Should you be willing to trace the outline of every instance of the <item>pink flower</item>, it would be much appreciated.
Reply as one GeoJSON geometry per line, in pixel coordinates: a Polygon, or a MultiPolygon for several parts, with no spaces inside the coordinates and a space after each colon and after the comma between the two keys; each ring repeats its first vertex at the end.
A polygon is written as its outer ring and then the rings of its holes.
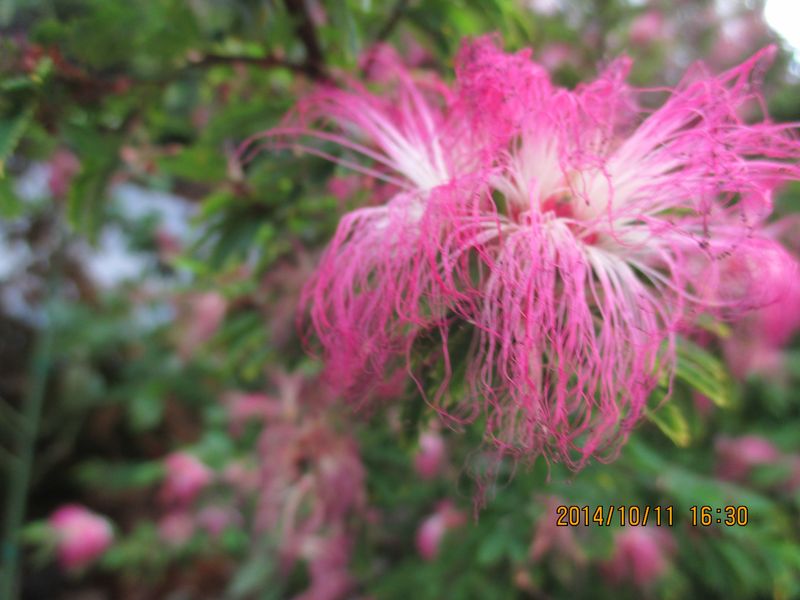
{"type": "Polygon", "coordinates": [[[555,71],[565,65],[569,64],[574,66],[579,64],[579,57],[572,45],[565,43],[551,43],[542,48],[537,58],[543,66],[551,71],[555,71]]]}
{"type": "Polygon", "coordinates": [[[324,27],[328,22],[327,14],[323,3],[319,0],[312,0],[306,4],[310,19],[316,27],[324,27]]]}
{"type": "Polygon", "coordinates": [[[231,434],[235,436],[240,435],[246,424],[252,421],[262,421],[271,417],[280,416],[282,409],[278,401],[262,393],[229,392],[225,394],[224,401],[229,414],[231,434]]]}
{"type": "Polygon", "coordinates": [[[213,472],[195,456],[185,452],[175,452],[163,459],[166,472],[164,481],[161,491],[161,497],[164,502],[186,505],[192,502],[197,496],[213,479],[213,472]]]}
{"type": "Polygon", "coordinates": [[[614,553],[611,559],[605,566],[605,573],[612,582],[618,583],[627,581],[643,589],[650,587],[664,575],[670,564],[669,556],[674,550],[674,542],[668,532],[654,527],[630,527],[621,530],[615,537],[614,553]]]}
{"type": "Polygon", "coordinates": [[[726,67],[739,60],[754,49],[775,39],[760,13],[753,10],[746,10],[742,14],[725,17],[723,16],[721,26],[717,33],[717,37],[710,51],[710,62],[726,67]]]}
{"type": "Polygon", "coordinates": [[[443,501],[437,508],[437,510],[423,521],[417,530],[416,537],[416,543],[417,551],[423,559],[430,561],[435,559],[438,555],[442,539],[448,530],[461,526],[465,520],[464,514],[456,509],[450,501],[443,501]]]}
{"type": "Polygon", "coordinates": [[[227,311],[227,302],[223,296],[216,292],[207,292],[190,296],[185,307],[185,312],[183,316],[184,324],[183,332],[179,341],[181,356],[190,356],[200,344],[202,344],[212,337],[221,324],[227,311]]]}
{"type": "Polygon", "coordinates": [[[165,262],[169,262],[175,259],[181,252],[181,243],[178,237],[174,235],[167,229],[161,226],[156,232],[155,236],[156,246],[158,250],[159,257],[165,262]]]}
{"type": "Polygon", "coordinates": [[[66,570],[73,571],[83,569],[96,560],[111,544],[114,536],[110,521],[106,518],[92,512],[80,505],[71,504],[62,506],[50,516],[49,523],[55,532],[57,539],[57,554],[60,565],[66,570]]]}
{"type": "Polygon", "coordinates": [[[195,521],[189,513],[179,510],[167,514],[159,520],[157,527],[160,538],[169,544],[175,546],[181,546],[187,543],[191,538],[195,530],[195,521]]]}
{"type": "Polygon", "coordinates": [[[220,536],[227,528],[242,525],[242,517],[238,510],[230,507],[220,506],[207,506],[200,510],[197,516],[197,524],[215,538],[220,536]]]}
{"type": "Polygon", "coordinates": [[[438,432],[434,431],[427,431],[421,434],[419,442],[419,448],[414,460],[414,466],[417,473],[422,479],[427,480],[433,479],[441,470],[444,464],[446,448],[444,440],[438,432]]]}
{"type": "Polygon", "coordinates": [[[52,156],[49,164],[50,170],[48,180],[48,184],[51,195],[55,198],[61,198],[65,197],[68,191],[72,180],[80,170],[80,163],[76,155],[67,149],[60,148],[52,156]]]}
{"type": "Polygon", "coordinates": [[[789,455],[787,459],[789,470],[789,474],[785,484],[785,489],[790,493],[797,493],[800,489],[800,454],[789,455]]]}
{"type": "Polygon", "coordinates": [[[300,303],[309,306],[310,322],[320,341],[329,377],[339,389],[362,393],[391,376],[382,376],[402,366],[392,359],[403,354],[413,341],[417,331],[441,320],[450,301],[437,281],[440,275],[432,270],[425,248],[434,251],[436,240],[426,236],[425,206],[440,186],[450,186],[455,175],[473,170],[475,160],[468,146],[472,136],[463,118],[452,110],[452,93],[436,78],[416,82],[398,59],[381,54],[380,60],[391,62],[391,95],[383,99],[352,80],[344,90],[322,88],[298,105],[284,125],[254,138],[245,148],[250,153],[260,147],[255,143],[265,137],[270,148],[295,147],[331,159],[381,182],[389,191],[389,200],[380,205],[361,208],[345,215],[317,271],[304,290],[300,303]],[[313,143],[331,141],[375,163],[369,167],[349,159],[336,159],[313,143]],[[336,127],[334,133],[322,129],[324,123],[336,127]]]}
{"type": "Polygon", "coordinates": [[[359,67],[364,73],[366,80],[378,82],[390,82],[395,77],[392,71],[401,65],[405,68],[412,68],[420,66],[432,57],[426,49],[419,44],[413,36],[405,35],[401,42],[403,49],[402,57],[392,46],[385,43],[379,43],[366,50],[359,59],[359,67]]]}
{"type": "Polygon", "coordinates": [[[351,80],[344,91],[325,87],[301,102],[283,126],[257,137],[273,147],[298,147],[379,179],[391,190],[387,202],[346,213],[302,299],[332,382],[351,397],[362,398],[379,381],[409,365],[414,343],[424,338],[442,365],[442,383],[429,400],[442,415],[464,422],[487,414],[486,440],[517,458],[545,455],[580,469],[591,457],[612,458],[640,417],[659,380],[671,380],[675,364],[675,336],[680,323],[702,311],[730,317],[776,300],[778,292],[759,285],[764,265],[780,273],[788,255],[762,232],[776,185],[800,177],[800,145],[787,125],[743,122],[741,108],[759,102],[756,83],[776,48],[768,48],[736,68],[714,77],[698,64],[658,110],[640,108],[640,93],[624,82],[632,61],[624,57],[611,64],[596,81],[568,90],[553,85],[546,70],[530,61],[530,51],[504,54],[489,37],[465,44],[456,61],[456,83],[452,90],[436,79],[415,77],[398,64],[383,96],[351,80]],[[451,335],[466,336],[475,336],[464,359],[468,394],[451,397],[451,335]],[[334,158],[313,141],[336,142],[346,153],[334,158]]]}
{"type": "Polygon", "coordinates": [[[257,470],[239,461],[228,463],[224,469],[222,474],[222,478],[224,482],[244,494],[250,494],[256,491],[259,486],[259,478],[257,470]]]}
{"type": "MultiPolygon", "coordinates": [[[[736,323],[730,336],[723,340],[724,353],[733,373],[742,378],[755,373],[780,377],[784,361],[782,349],[800,328],[800,263],[795,256],[788,256],[783,260],[764,261],[760,269],[763,288],[777,291],[775,300],[752,312],[736,323]],[[764,268],[763,264],[776,264],[778,268],[764,268]]],[[[777,239],[784,238],[787,230],[798,231],[798,219],[789,218],[770,225],[769,232],[777,239]]]]}
{"type": "MultiPolygon", "coordinates": [[[[691,311],[734,312],[755,304],[759,264],[766,257],[784,260],[778,246],[757,233],[771,206],[770,195],[778,181],[800,176],[794,157],[800,156],[800,145],[785,133],[786,127],[765,123],[746,125],[738,117],[737,108],[753,97],[752,73],[772,48],[722,76],[712,78],[698,70],[688,77],[660,109],[643,116],[635,104],[636,93],[623,83],[630,64],[624,59],[613,64],[596,82],[568,91],[537,82],[521,102],[519,133],[492,185],[503,194],[505,206],[482,210],[478,200],[463,209],[464,218],[475,213],[475,248],[486,248],[491,227],[495,232],[480,311],[474,316],[479,332],[477,358],[471,372],[477,397],[485,396],[490,407],[490,436],[503,449],[516,455],[546,453],[580,468],[591,455],[613,455],[639,417],[660,375],[671,377],[674,366],[674,335],[683,315],[691,311]],[[747,160],[756,153],[766,155],[765,160],[747,160]]],[[[487,109],[483,114],[489,122],[506,119],[487,109]]]]}
{"type": "Polygon", "coordinates": [[[255,520],[257,530],[275,532],[281,569],[287,575],[298,560],[305,559],[312,574],[312,585],[302,598],[342,598],[350,580],[346,569],[350,556],[350,525],[355,514],[363,514],[366,507],[365,472],[354,440],[332,427],[339,420],[330,409],[330,389],[300,375],[279,372],[272,374],[278,388],[275,401],[280,409],[266,421],[257,447],[261,458],[255,520]]]}
{"type": "Polygon", "coordinates": [[[734,481],[744,482],[753,468],[762,465],[773,464],[781,458],[781,452],[767,439],[756,435],[747,435],[735,438],[720,437],[716,442],[715,447],[717,459],[717,473],[721,478],[734,481]]]}
{"type": "Polygon", "coordinates": [[[666,38],[668,35],[667,28],[663,14],[657,10],[650,10],[637,16],[632,22],[629,29],[629,38],[632,44],[640,46],[645,46],[666,38]]]}
{"type": "Polygon", "coordinates": [[[327,189],[335,198],[341,202],[344,202],[349,199],[359,188],[359,179],[353,175],[348,176],[336,177],[330,179],[327,185],[327,189]]]}
{"type": "Polygon", "coordinates": [[[311,537],[303,545],[302,553],[308,563],[311,580],[311,586],[296,597],[295,600],[336,600],[347,598],[353,584],[352,578],[348,570],[352,542],[344,535],[339,532],[326,537],[311,537]]]}
{"type": "Polygon", "coordinates": [[[715,404],[711,399],[699,392],[694,392],[692,395],[693,406],[700,416],[707,417],[715,410],[715,404]]]}

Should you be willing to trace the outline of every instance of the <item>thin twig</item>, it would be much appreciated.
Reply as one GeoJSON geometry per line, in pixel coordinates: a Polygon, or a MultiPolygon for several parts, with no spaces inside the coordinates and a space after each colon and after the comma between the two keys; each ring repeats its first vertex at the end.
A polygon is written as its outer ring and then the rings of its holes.
{"type": "MultiPolygon", "coordinates": [[[[389,37],[399,23],[408,4],[408,0],[398,0],[396,1],[388,18],[376,35],[372,42],[373,47],[389,38],[389,37]]],[[[363,73],[369,74],[376,57],[376,52],[371,52],[368,57],[362,68],[363,73]]]]}
{"type": "Polygon", "coordinates": [[[243,64],[256,66],[267,69],[272,68],[285,68],[297,72],[307,73],[307,69],[306,65],[293,63],[272,55],[262,57],[246,56],[234,56],[215,54],[206,54],[196,60],[191,62],[191,66],[201,67],[230,64],[243,64]]]}
{"type": "Polygon", "coordinates": [[[400,20],[408,5],[408,0],[397,0],[387,20],[379,31],[375,36],[374,43],[384,42],[391,34],[400,21],[400,20]]]}
{"type": "Polygon", "coordinates": [[[316,30],[304,0],[283,0],[286,8],[294,22],[296,33],[305,47],[306,58],[303,64],[303,70],[310,78],[318,80],[327,80],[328,76],[326,72],[324,56],[318,40],[316,30]]]}

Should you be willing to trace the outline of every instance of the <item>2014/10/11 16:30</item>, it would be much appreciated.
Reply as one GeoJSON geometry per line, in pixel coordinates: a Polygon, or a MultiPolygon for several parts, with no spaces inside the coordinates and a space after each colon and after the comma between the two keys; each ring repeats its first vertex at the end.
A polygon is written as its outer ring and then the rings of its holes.
{"type": "MultiPolygon", "coordinates": [[[[603,526],[617,525],[622,526],[673,526],[675,511],[674,506],[602,505],[593,508],[588,505],[559,505],[556,509],[556,525],[565,527],[588,526],[592,525],[603,526]]],[[[696,505],[689,508],[691,526],[710,526],[715,524],[730,526],[746,526],[750,517],[746,506],[727,505],[719,508],[696,505]]]]}

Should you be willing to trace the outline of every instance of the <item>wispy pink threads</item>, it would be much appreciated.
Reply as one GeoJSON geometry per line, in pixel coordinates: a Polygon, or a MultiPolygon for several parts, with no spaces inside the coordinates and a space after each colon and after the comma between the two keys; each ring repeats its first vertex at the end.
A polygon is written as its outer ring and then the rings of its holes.
{"type": "Polygon", "coordinates": [[[397,63],[385,97],[351,81],[346,90],[323,88],[300,104],[284,125],[261,136],[273,147],[292,146],[329,158],[386,183],[389,200],[346,213],[302,299],[331,375],[340,388],[357,395],[407,361],[414,342],[422,331],[440,336],[445,379],[432,401],[443,413],[471,419],[481,411],[487,416],[487,438],[503,451],[523,458],[542,454],[580,468],[590,457],[610,457],[642,415],[659,379],[670,381],[674,366],[674,337],[678,324],[702,310],[728,316],[776,300],[759,285],[759,264],[775,268],[783,252],[761,232],[776,185],[800,177],[800,145],[786,124],[746,123],[740,115],[761,102],[754,85],[775,50],[771,47],[718,77],[696,66],[657,111],[640,109],[642,93],[625,84],[630,59],[614,61],[597,80],[571,91],[557,87],[525,51],[507,55],[488,37],[465,45],[456,60],[456,83],[450,90],[436,79],[416,77],[397,63]],[[469,393],[454,399],[445,393],[453,369],[448,352],[449,326],[458,320],[476,331],[466,370],[469,393]],[[334,157],[327,143],[339,145],[343,152],[334,157]]]}
{"type": "Polygon", "coordinates": [[[772,239],[785,241],[794,253],[788,252],[774,241],[769,241],[767,247],[771,252],[771,256],[763,256],[750,267],[756,272],[758,284],[756,290],[747,290],[753,297],[765,297],[770,302],[765,302],[762,307],[751,312],[735,324],[729,337],[723,340],[724,354],[733,373],[743,378],[755,372],[778,379],[785,377],[783,349],[800,329],[800,260],[796,257],[799,251],[797,235],[800,230],[800,219],[789,217],[770,225],[766,231],[772,239]]]}
{"type": "MultiPolygon", "coordinates": [[[[769,49],[721,77],[710,77],[697,68],[659,110],[646,115],[636,107],[636,93],[623,83],[630,62],[623,59],[612,64],[598,80],[572,91],[548,87],[524,72],[516,80],[530,79],[529,94],[519,90],[504,99],[518,110],[505,109],[518,127],[508,149],[499,156],[491,185],[502,194],[503,204],[474,216],[489,231],[496,222],[496,240],[476,239],[475,247],[492,256],[487,276],[481,283],[480,311],[473,316],[479,330],[478,348],[469,372],[476,397],[485,398],[489,437],[505,451],[520,456],[545,454],[579,468],[590,456],[612,456],[641,414],[660,377],[671,377],[674,360],[673,344],[676,326],[689,309],[731,314],[775,300],[759,290],[759,269],[775,268],[782,255],[778,246],[757,233],[771,207],[771,193],[778,182],[800,175],[794,159],[800,155],[800,146],[781,126],[768,123],[747,126],[737,115],[744,103],[756,99],[751,83],[755,71],[774,50],[769,49]]],[[[477,112],[502,132],[509,124],[489,93],[487,109],[477,112]]],[[[490,68],[479,62],[474,68],[480,71],[490,68]]]]}
{"type": "Polygon", "coordinates": [[[263,428],[257,445],[261,459],[258,476],[255,529],[272,536],[277,544],[281,569],[287,576],[297,560],[306,560],[311,578],[310,588],[297,598],[345,598],[353,584],[347,570],[353,544],[352,515],[366,510],[365,472],[356,443],[352,437],[337,431],[335,414],[330,409],[330,390],[298,374],[273,373],[279,394],[267,397],[272,411],[263,417],[263,428]]]}

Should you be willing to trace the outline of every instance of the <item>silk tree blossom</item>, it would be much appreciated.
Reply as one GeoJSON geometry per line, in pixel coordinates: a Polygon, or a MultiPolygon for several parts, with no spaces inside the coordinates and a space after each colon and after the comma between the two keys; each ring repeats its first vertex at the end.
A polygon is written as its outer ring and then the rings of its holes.
{"type": "Polygon", "coordinates": [[[641,415],[659,380],[670,383],[675,363],[674,342],[677,329],[702,311],[728,317],[775,301],[781,292],[758,286],[763,272],[790,273],[787,252],[760,231],[771,210],[772,191],[782,182],[800,177],[800,145],[787,125],[745,122],[740,114],[760,102],[756,83],[776,49],[768,48],[736,68],[715,77],[696,65],[656,111],[640,108],[647,94],[624,83],[631,61],[624,57],[610,64],[596,81],[569,90],[553,85],[546,70],[530,60],[530,52],[504,53],[488,37],[465,44],[456,61],[456,83],[450,88],[394,65],[397,81],[383,97],[351,81],[345,90],[323,88],[302,102],[284,125],[264,134],[269,145],[299,147],[383,180],[391,191],[388,201],[346,213],[303,297],[334,383],[355,396],[407,359],[420,333],[440,338],[444,381],[430,402],[443,414],[465,421],[486,414],[487,439],[504,452],[519,457],[546,456],[579,469],[590,457],[612,457],[641,415]],[[447,337],[458,322],[474,329],[465,369],[469,392],[456,399],[447,391],[453,370],[447,337]],[[339,144],[345,153],[336,157],[309,140],[339,144]]]}
{"type": "Polygon", "coordinates": [[[458,186],[462,175],[470,179],[481,166],[464,119],[451,92],[438,78],[414,79],[393,53],[380,53],[375,59],[383,71],[396,74],[385,97],[373,94],[360,83],[350,80],[345,89],[323,87],[299,104],[283,125],[255,138],[244,146],[251,152],[260,148],[259,141],[265,136],[267,147],[293,147],[336,161],[384,184],[385,202],[346,213],[314,276],[306,287],[300,302],[310,307],[310,322],[320,341],[324,357],[338,387],[356,393],[380,381],[393,359],[407,352],[417,332],[439,322],[453,301],[439,281],[431,255],[436,253],[436,234],[441,225],[425,207],[458,186]],[[346,154],[335,158],[323,144],[340,145],[346,154]]]}
{"type": "MultiPolygon", "coordinates": [[[[501,448],[515,454],[548,454],[579,467],[591,456],[615,450],[641,415],[660,377],[671,378],[674,362],[674,337],[680,322],[694,310],[730,314],[777,300],[758,286],[759,271],[787,269],[787,253],[758,231],[771,208],[771,192],[780,181],[797,178],[800,146],[779,124],[745,125],[736,112],[755,97],[752,78],[774,51],[770,48],[733,70],[715,78],[696,68],[660,108],[648,114],[636,108],[636,93],[623,83],[631,62],[624,58],[614,63],[596,81],[569,91],[540,82],[505,102],[518,103],[517,133],[502,156],[492,186],[503,198],[487,207],[464,201],[463,215],[471,214],[476,237],[474,247],[491,257],[487,276],[481,283],[481,306],[475,318],[480,337],[471,372],[476,397],[483,397],[489,410],[489,435],[501,448]],[[494,224],[497,238],[485,239],[494,224]]],[[[502,130],[509,122],[488,90],[481,93],[493,103],[476,105],[476,117],[502,130]]]]}

